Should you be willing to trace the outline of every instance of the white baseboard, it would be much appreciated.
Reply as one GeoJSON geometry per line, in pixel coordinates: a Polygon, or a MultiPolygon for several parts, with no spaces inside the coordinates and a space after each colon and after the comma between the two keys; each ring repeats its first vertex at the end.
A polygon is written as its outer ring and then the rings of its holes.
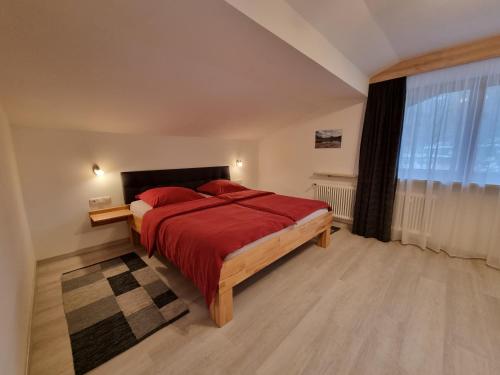
{"type": "Polygon", "coordinates": [[[59,260],[88,253],[114,246],[123,245],[130,242],[129,237],[121,239],[112,241],[106,243],[93,246],[81,249],[71,252],[51,257],[42,259],[38,261],[38,264],[43,264],[52,262],[55,260],[59,260]]]}

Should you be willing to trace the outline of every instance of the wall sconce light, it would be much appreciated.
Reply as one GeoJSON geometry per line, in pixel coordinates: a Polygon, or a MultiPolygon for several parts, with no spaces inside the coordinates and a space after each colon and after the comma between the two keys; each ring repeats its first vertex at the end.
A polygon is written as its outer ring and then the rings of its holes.
{"type": "Polygon", "coordinates": [[[102,176],[104,175],[104,171],[96,164],[94,164],[92,168],[93,173],[97,176],[102,176]]]}
{"type": "Polygon", "coordinates": [[[236,161],[236,166],[240,168],[243,166],[243,161],[239,159],[237,160],[236,161]]]}

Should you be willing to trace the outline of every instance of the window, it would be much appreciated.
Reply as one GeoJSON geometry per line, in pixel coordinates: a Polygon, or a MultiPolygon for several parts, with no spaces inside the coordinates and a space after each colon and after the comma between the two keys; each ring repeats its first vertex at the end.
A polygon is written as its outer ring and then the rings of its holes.
{"type": "Polygon", "coordinates": [[[398,172],[400,179],[432,180],[447,183],[453,182],[500,185],[500,58],[409,77],[407,81],[406,104],[398,172]]]}

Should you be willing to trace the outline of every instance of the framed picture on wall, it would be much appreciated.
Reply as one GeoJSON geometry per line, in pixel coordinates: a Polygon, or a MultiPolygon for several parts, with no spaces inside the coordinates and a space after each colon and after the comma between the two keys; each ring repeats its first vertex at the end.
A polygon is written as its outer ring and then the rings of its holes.
{"type": "Polygon", "coordinates": [[[315,148],[341,148],[342,140],[342,129],[330,129],[328,130],[317,130],[315,133],[315,148]]]}

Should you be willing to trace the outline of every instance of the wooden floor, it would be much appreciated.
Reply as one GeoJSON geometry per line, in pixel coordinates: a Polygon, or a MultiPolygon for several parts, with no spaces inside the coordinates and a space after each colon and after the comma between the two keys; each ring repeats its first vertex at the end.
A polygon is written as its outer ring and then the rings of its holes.
{"type": "MultiPolygon", "coordinates": [[[[482,261],[456,259],[396,243],[384,243],[355,236],[344,229],[334,235],[330,247],[325,250],[311,244],[307,244],[236,288],[234,302],[234,320],[222,328],[216,328],[210,319],[202,298],[195,288],[164,260],[144,258],[190,306],[191,313],[98,368],[92,374],[368,374],[500,374],[500,271],[487,267],[482,261]]],[[[39,265],[35,313],[33,320],[30,374],[73,374],[71,352],[61,297],[60,273],[129,252],[126,245],[39,265]]]]}

